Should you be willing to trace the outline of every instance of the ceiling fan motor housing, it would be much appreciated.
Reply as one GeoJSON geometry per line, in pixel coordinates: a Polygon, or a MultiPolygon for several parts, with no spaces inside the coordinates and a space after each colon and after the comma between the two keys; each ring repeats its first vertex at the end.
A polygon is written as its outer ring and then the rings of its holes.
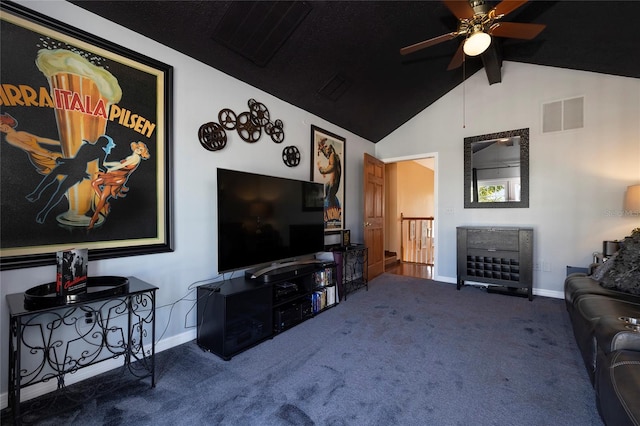
{"type": "Polygon", "coordinates": [[[474,33],[481,31],[487,32],[494,18],[490,12],[492,10],[488,4],[486,4],[484,0],[470,0],[470,4],[474,12],[474,16],[467,19],[460,19],[459,24],[458,32],[460,35],[464,34],[467,38],[474,33]]]}
{"type": "Polygon", "coordinates": [[[470,0],[469,2],[471,6],[477,14],[486,14],[490,11],[490,6],[486,4],[487,3],[483,0],[470,0]]]}

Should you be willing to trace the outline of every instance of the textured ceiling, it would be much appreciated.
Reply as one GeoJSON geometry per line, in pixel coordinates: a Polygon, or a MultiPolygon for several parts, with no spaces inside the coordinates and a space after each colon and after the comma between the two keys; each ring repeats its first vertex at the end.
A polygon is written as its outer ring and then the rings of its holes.
{"type": "MultiPolygon", "coordinates": [[[[72,1],[74,4],[157,41],[375,143],[383,138],[459,84],[463,78],[463,68],[447,71],[447,67],[460,42],[455,39],[406,56],[398,54],[401,47],[456,30],[457,20],[440,1],[317,1],[295,2],[167,1],[72,1]]],[[[640,1],[532,1],[506,16],[502,21],[538,23],[548,26],[533,41],[493,38],[503,60],[536,64],[639,78],[640,33],[631,20],[640,16],[640,1]]],[[[479,58],[467,58],[466,77],[484,66],[479,58]]]]}

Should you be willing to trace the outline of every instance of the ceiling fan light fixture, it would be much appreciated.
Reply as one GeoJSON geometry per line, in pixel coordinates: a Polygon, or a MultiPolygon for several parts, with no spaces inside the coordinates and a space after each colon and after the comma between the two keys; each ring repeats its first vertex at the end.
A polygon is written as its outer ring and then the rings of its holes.
{"type": "Polygon", "coordinates": [[[483,31],[476,31],[465,40],[463,48],[465,54],[469,56],[476,56],[481,54],[488,48],[491,43],[491,36],[483,31]]]}

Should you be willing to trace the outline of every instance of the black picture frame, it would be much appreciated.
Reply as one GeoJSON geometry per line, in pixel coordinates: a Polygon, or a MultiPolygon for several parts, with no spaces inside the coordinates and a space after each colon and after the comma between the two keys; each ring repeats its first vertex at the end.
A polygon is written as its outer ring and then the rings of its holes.
{"type": "Polygon", "coordinates": [[[54,265],[57,251],[72,248],[88,248],[90,260],[132,256],[172,251],[172,109],[173,67],[11,2],[0,1],[1,34],[2,38],[0,96],[4,96],[0,112],[2,131],[0,135],[0,270],[54,265]],[[62,70],[59,58],[82,66],[62,70]],[[28,152],[27,145],[42,150],[43,155],[35,156],[28,152]]]}
{"type": "Polygon", "coordinates": [[[312,158],[310,162],[310,181],[325,183],[325,201],[324,205],[325,223],[325,234],[338,234],[345,228],[345,184],[346,180],[344,162],[346,158],[346,139],[312,124],[311,129],[311,154],[312,158]]]}
{"type": "Polygon", "coordinates": [[[466,137],[464,139],[464,208],[529,208],[529,202],[529,128],[521,128],[512,130],[504,131],[488,134],[466,137]],[[473,162],[474,152],[486,144],[494,143],[503,140],[511,139],[512,138],[518,138],[518,158],[520,174],[520,201],[478,202],[477,185],[477,177],[473,162]]]}

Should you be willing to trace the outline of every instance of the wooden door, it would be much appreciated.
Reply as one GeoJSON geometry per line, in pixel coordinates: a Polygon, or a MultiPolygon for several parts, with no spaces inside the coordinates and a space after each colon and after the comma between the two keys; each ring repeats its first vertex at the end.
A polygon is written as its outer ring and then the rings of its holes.
{"type": "Polygon", "coordinates": [[[364,243],[368,250],[368,279],[370,280],[384,272],[384,176],[385,166],[383,162],[365,153],[364,156],[364,243]]]}

